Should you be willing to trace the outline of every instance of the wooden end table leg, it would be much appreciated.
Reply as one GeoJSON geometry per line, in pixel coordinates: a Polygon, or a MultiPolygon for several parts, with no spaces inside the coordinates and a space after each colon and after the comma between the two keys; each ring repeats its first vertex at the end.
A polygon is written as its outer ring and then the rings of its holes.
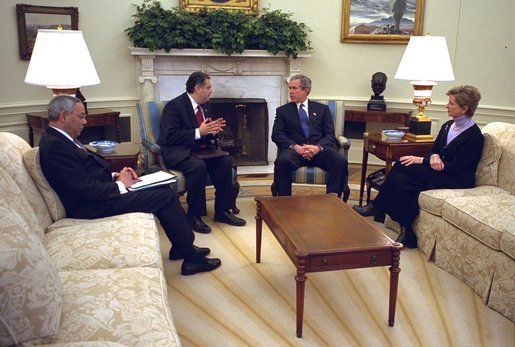
{"type": "Polygon", "coordinates": [[[398,282],[399,274],[401,270],[399,266],[400,262],[400,252],[402,248],[402,244],[395,243],[394,245],[392,261],[392,266],[389,268],[390,272],[390,285],[389,306],[389,310],[388,323],[390,327],[394,326],[396,306],[397,295],[398,287],[398,282]]]}
{"type": "Polygon", "coordinates": [[[261,210],[260,201],[257,201],[256,208],[256,218],[255,216],[256,222],[256,263],[260,263],[261,244],[262,234],[262,223],[261,210]]]}
{"type": "Polygon", "coordinates": [[[303,314],[304,306],[305,284],[306,279],[304,267],[302,266],[297,269],[297,274],[295,278],[296,282],[296,334],[297,338],[301,338],[303,330],[303,314]]]}

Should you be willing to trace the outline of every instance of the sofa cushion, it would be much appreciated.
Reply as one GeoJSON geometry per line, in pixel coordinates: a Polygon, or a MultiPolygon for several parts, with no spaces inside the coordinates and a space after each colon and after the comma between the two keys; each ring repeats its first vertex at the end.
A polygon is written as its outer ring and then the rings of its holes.
{"type": "Polygon", "coordinates": [[[130,268],[126,269],[115,269],[59,272],[63,285],[63,311],[59,331],[55,338],[56,342],[92,341],[105,340],[121,343],[130,346],[180,346],[180,341],[173,323],[173,319],[168,305],[166,285],[163,274],[160,269],[150,268],[130,268]]]}
{"type": "Polygon", "coordinates": [[[40,164],[39,147],[35,147],[27,151],[23,155],[23,161],[26,168],[35,183],[43,198],[53,221],[56,221],[66,217],[65,209],[59,197],[47,181],[42,171],[40,164]]]}
{"type": "Polygon", "coordinates": [[[481,158],[477,168],[475,177],[476,181],[476,186],[482,185],[486,185],[497,186],[498,173],[499,161],[501,154],[501,150],[495,139],[491,134],[485,133],[484,136],[484,143],[481,158]]]}
{"type": "Polygon", "coordinates": [[[508,192],[500,188],[493,186],[479,186],[469,189],[441,189],[429,190],[421,192],[418,201],[421,209],[438,216],[442,216],[442,208],[445,202],[449,198],[459,197],[488,195],[505,194],[509,194],[508,192]]]}
{"type": "Polygon", "coordinates": [[[515,147],[513,144],[515,140],[515,124],[513,124],[502,122],[493,122],[486,125],[482,128],[483,133],[488,133],[495,137],[497,143],[501,149],[502,153],[499,162],[498,187],[508,191],[512,194],[515,194],[515,179],[513,179],[513,172],[515,172],[515,147]]]}
{"type": "Polygon", "coordinates": [[[515,225],[515,196],[508,194],[497,194],[493,195],[467,196],[446,199],[442,209],[442,217],[447,221],[488,246],[496,250],[501,250],[501,239],[507,228],[515,225]]]}
{"type": "Polygon", "coordinates": [[[508,255],[515,259],[515,225],[511,226],[509,226],[503,234],[501,238],[501,250],[508,255]]]}
{"type": "Polygon", "coordinates": [[[92,220],[84,220],[64,219],[55,223],[51,226],[46,234],[44,243],[50,257],[60,271],[117,268],[144,266],[162,268],[162,263],[159,238],[156,223],[151,214],[143,213],[133,213],[92,220]]]}
{"type": "Polygon", "coordinates": [[[0,300],[0,316],[2,320],[0,324],[0,342],[1,346],[16,344],[39,338],[51,336],[57,333],[61,316],[62,300],[62,286],[55,267],[37,236],[31,231],[21,216],[11,209],[0,207],[0,300]]]}

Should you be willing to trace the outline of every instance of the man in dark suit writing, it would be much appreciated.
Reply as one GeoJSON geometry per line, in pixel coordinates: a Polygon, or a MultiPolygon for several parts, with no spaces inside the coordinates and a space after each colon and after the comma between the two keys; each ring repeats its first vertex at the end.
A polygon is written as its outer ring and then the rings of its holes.
{"type": "Polygon", "coordinates": [[[162,149],[164,160],[168,168],[182,171],[185,176],[189,219],[194,230],[203,233],[207,233],[211,231],[210,227],[202,221],[201,217],[207,215],[205,184],[208,173],[215,187],[214,220],[236,226],[242,226],[247,223],[244,219],[236,217],[230,210],[234,205],[234,197],[232,179],[232,157],[227,155],[201,159],[191,153],[196,151],[204,152],[217,148],[216,136],[225,126],[224,118],[211,119],[202,106],[209,101],[212,90],[210,75],[198,71],[191,74],[186,83],[186,91],[166,104],[160,122],[160,134],[158,142],[162,149]]]}
{"type": "Polygon", "coordinates": [[[326,192],[335,194],[340,197],[343,191],[348,173],[347,159],[337,151],[339,145],[335,137],[334,123],[329,109],[326,105],[308,100],[308,96],[311,90],[311,80],[303,75],[295,75],[290,78],[289,87],[289,94],[291,102],[277,108],[272,133],[272,140],[278,147],[278,154],[274,167],[274,182],[278,195],[292,195],[292,172],[303,166],[318,166],[329,173],[326,192]]]}
{"type": "Polygon", "coordinates": [[[132,168],[125,168],[117,173],[112,173],[109,163],[95,153],[88,151],[77,139],[87,122],[84,106],[80,100],[72,96],[62,95],[53,98],[48,105],[49,126],[45,130],[39,145],[41,166],[44,174],[50,184],[59,196],[65,208],[68,217],[86,219],[99,218],[133,212],[146,212],[155,214],[172,244],[169,259],[184,259],[181,269],[183,276],[215,269],[221,265],[221,261],[216,258],[211,259],[204,257],[210,252],[209,248],[200,248],[193,245],[194,236],[175,192],[167,186],[162,186],[130,192],[126,189],[140,180],[132,168]]]}

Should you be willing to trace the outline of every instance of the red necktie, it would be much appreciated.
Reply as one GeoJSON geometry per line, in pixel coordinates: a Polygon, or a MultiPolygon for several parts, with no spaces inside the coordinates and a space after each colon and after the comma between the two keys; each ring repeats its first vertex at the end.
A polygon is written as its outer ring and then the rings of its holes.
{"type": "Polygon", "coordinates": [[[198,123],[199,127],[201,125],[204,120],[202,112],[201,107],[199,104],[197,107],[196,116],[198,123]]]}

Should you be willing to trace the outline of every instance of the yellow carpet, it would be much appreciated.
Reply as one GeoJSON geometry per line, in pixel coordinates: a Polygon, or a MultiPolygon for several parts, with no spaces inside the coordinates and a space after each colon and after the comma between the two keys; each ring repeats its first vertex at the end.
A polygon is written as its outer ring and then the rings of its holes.
{"type": "MultiPolygon", "coordinates": [[[[196,245],[211,247],[212,256],[222,258],[222,267],[212,272],[188,276],[180,276],[181,261],[169,261],[167,257],[170,244],[161,232],[161,246],[169,299],[176,327],[184,346],[438,346],[515,346],[515,324],[483,304],[482,300],[465,284],[427,260],[420,251],[407,249],[402,251],[400,264],[401,268],[395,326],[390,328],[387,323],[388,307],[389,272],[387,267],[307,274],[303,339],[295,336],[295,268],[265,224],[264,224],[261,263],[255,263],[255,203],[252,197],[239,197],[238,204],[242,215],[247,221],[246,227],[233,227],[212,222],[213,202],[208,202],[209,216],[204,218],[214,231],[206,235],[196,233],[196,245]]],[[[242,189],[244,196],[260,193],[253,184],[247,184],[242,189]]],[[[395,238],[395,232],[384,230],[390,237],[395,238]]],[[[269,195],[268,187],[263,187],[263,195],[269,195]]],[[[314,226],[313,232],[322,232],[314,226]]],[[[298,193],[301,186],[293,189],[298,193]]],[[[314,192],[308,189],[304,193],[314,192]]]]}

